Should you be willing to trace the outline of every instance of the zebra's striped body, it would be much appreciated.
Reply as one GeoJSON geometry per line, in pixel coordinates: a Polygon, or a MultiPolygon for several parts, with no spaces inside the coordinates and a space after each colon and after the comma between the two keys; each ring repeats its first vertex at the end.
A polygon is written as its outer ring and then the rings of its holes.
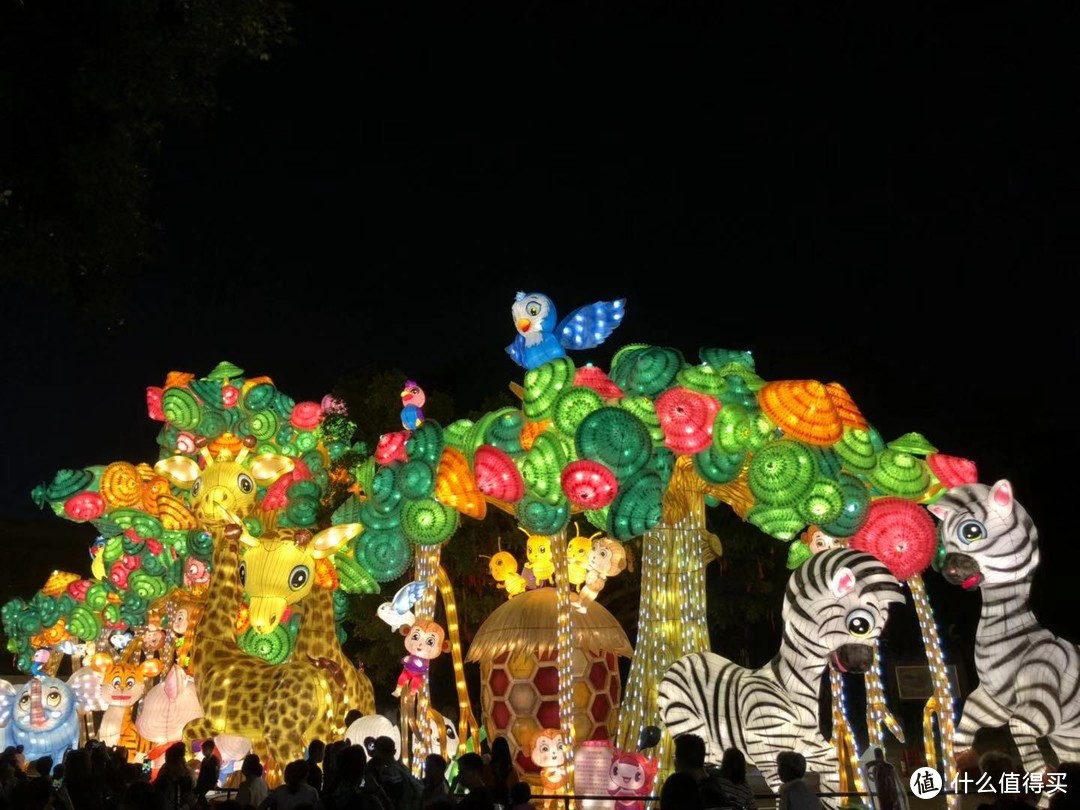
{"type": "Polygon", "coordinates": [[[969,590],[981,589],[983,604],[974,648],[979,685],[967,698],[953,744],[959,753],[971,748],[977,729],[1008,724],[1027,772],[1036,772],[1047,766],[1036,742],[1045,736],[1061,762],[1080,759],[1080,652],[1076,644],[1059,638],[1040,626],[1030,608],[1030,587],[1039,559],[1037,530],[1024,508],[1015,500],[1009,481],[999,481],[992,487],[980,483],[955,487],[928,509],[942,521],[941,537],[947,554],[941,568],[946,579],[969,590]]]}
{"type": "Polygon", "coordinates": [[[784,634],[779,652],[766,666],[750,671],[710,652],[682,657],[669,668],[657,689],[661,718],[673,736],[694,732],[706,741],[708,761],[719,762],[726,747],[736,747],[755,765],[773,789],[779,790],[775,756],[791,749],[805,755],[808,769],[819,773],[823,793],[839,790],[836,750],[820,733],[818,712],[821,678],[830,659],[846,669],[869,665],[875,644],[887,619],[889,604],[905,600],[899,583],[883,564],[870,555],[847,549],[835,549],[813,556],[790,577],[783,606],[784,634]]]}

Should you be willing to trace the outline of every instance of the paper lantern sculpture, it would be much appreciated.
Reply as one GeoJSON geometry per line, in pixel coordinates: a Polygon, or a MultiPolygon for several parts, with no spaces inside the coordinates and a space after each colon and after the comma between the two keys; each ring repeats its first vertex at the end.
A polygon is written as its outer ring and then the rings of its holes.
{"type": "Polygon", "coordinates": [[[640,753],[623,752],[616,754],[609,767],[609,781],[607,792],[610,796],[615,797],[615,810],[645,810],[645,802],[640,798],[651,795],[653,781],[657,771],[657,763],[640,753]]]}
{"type": "Polygon", "coordinates": [[[404,645],[408,654],[402,659],[402,669],[392,696],[399,697],[407,687],[410,693],[419,692],[427,678],[431,661],[451,649],[450,642],[446,639],[444,629],[434,621],[419,621],[411,627],[400,629],[405,638],[404,645]]]}
{"type": "Polygon", "coordinates": [[[527,369],[533,369],[550,361],[565,356],[567,350],[584,350],[600,345],[620,324],[625,311],[625,298],[609,302],[603,301],[577,308],[562,320],[558,322],[554,304],[548,296],[538,293],[518,292],[512,307],[512,315],[518,335],[505,350],[517,364],[527,369]]]}
{"type": "MultiPolygon", "coordinates": [[[[566,747],[560,731],[545,727],[534,735],[530,751],[530,760],[540,771],[541,793],[549,796],[565,794],[568,776],[566,765],[567,760],[566,747]]],[[[549,799],[548,806],[552,805],[549,799]]]]}
{"type": "Polygon", "coordinates": [[[148,690],[142,702],[142,706],[135,724],[140,735],[149,742],[158,745],[181,740],[184,727],[190,721],[202,716],[202,710],[193,679],[179,665],[173,665],[162,681],[148,690]]]}
{"type": "Polygon", "coordinates": [[[836,749],[820,734],[818,712],[821,677],[830,662],[842,671],[862,671],[872,663],[875,644],[887,619],[890,604],[904,600],[900,584],[883,563],[868,554],[847,549],[834,549],[813,556],[789,577],[782,613],[786,627],[778,656],[758,670],[747,670],[714,653],[698,653],[679,658],[666,672],[658,687],[658,704],[662,720],[672,735],[696,733],[706,741],[708,761],[720,761],[725,748],[738,747],[759,770],[774,791],[780,788],[775,759],[782,750],[797,750],[806,757],[808,768],[820,774],[823,792],[838,791],[838,766],[836,749]]]}
{"type": "MultiPolygon", "coordinates": [[[[500,605],[483,623],[470,645],[467,660],[480,662],[482,707],[490,740],[499,735],[507,738],[518,773],[539,788],[540,771],[530,757],[534,737],[544,728],[560,728],[556,588],[534,589],[500,605]]],[[[602,605],[594,604],[587,613],[574,618],[571,637],[573,675],[572,684],[574,733],[577,741],[610,738],[615,725],[621,687],[617,656],[630,656],[633,651],[620,624],[602,605]]]]}
{"type": "Polygon", "coordinates": [[[128,660],[115,660],[109,653],[99,653],[94,656],[91,666],[101,677],[101,697],[109,706],[102,718],[98,731],[99,739],[107,745],[127,749],[129,762],[140,761],[151,748],[150,741],[142,738],[134,722],[133,713],[137,703],[141,700],[146,690],[146,682],[161,673],[161,662],[155,658],[146,659],[140,663],[128,660]]]}
{"type": "Polygon", "coordinates": [[[407,380],[401,394],[403,408],[401,412],[401,422],[406,431],[414,430],[423,424],[424,418],[422,407],[427,399],[424,392],[413,380],[407,380]]]}
{"type": "Polygon", "coordinates": [[[18,688],[6,681],[0,679],[0,742],[4,747],[22,744],[26,761],[31,762],[43,756],[50,756],[54,763],[62,762],[66,751],[78,747],[81,723],[78,712],[80,708],[77,695],[64,681],[46,676],[38,678],[32,678],[18,688]]]}
{"type": "Polygon", "coordinates": [[[1062,763],[1080,758],[1080,651],[1076,643],[1056,637],[1038,623],[1030,608],[1030,589],[1039,558],[1037,529],[1023,506],[1015,498],[1011,484],[1003,479],[993,485],[965,484],[951,489],[928,509],[942,522],[940,535],[947,553],[940,570],[949,582],[970,591],[982,590],[982,610],[975,641],[978,687],[968,696],[953,740],[958,760],[968,754],[978,728],[1008,725],[1027,773],[1041,772],[1047,765],[1036,741],[1044,736],[1062,763]]]}

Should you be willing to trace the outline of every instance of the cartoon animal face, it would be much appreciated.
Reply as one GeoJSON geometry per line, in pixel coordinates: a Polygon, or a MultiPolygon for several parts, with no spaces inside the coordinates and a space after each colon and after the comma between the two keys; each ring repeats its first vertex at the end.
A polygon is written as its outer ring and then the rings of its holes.
{"type": "Polygon", "coordinates": [[[273,631],[281,621],[288,606],[296,604],[309,594],[314,584],[316,562],[332,553],[341,545],[362,531],[361,524],[341,524],[322,531],[313,537],[309,531],[286,528],[269,531],[261,538],[254,538],[244,530],[239,538],[247,548],[240,563],[238,573],[241,584],[250,599],[249,614],[251,626],[256,632],[265,634],[273,631]]]}
{"type": "Polygon", "coordinates": [[[566,752],[561,733],[552,729],[544,729],[534,738],[531,751],[531,758],[534,764],[541,768],[556,767],[564,765],[566,758],[566,752]]]}
{"type": "Polygon", "coordinates": [[[23,745],[25,758],[30,762],[42,756],[51,756],[54,762],[62,762],[65,751],[78,746],[80,722],[77,710],[87,708],[77,702],[77,695],[67,684],[55,678],[44,676],[32,678],[17,689],[7,681],[0,680],[0,738],[4,738],[12,745],[23,745]]]}
{"type": "Polygon", "coordinates": [[[199,586],[208,584],[210,579],[210,573],[205,562],[193,556],[188,556],[185,561],[183,578],[185,588],[194,588],[199,586]]]}
{"type": "Polygon", "coordinates": [[[593,535],[592,537],[576,536],[569,541],[567,547],[567,553],[568,563],[580,565],[587,567],[593,546],[593,538],[598,535],[593,535]]]}
{"type": "Polygon", "coordinates": [[[812,554],[817,554],[834,548],[841,547],[840,542],[836,539],[815,526],[810,526],[806,532],[805,539],[808,547],[812,554]]]}
{"type": "Polygon", "coordinates": [[[294,461],[288,457],[270,453],[257,455],[246,465],[248,449],[242,449],[235,459],[226,451],[221,452],[216,459],[204,447],[202,455],[207,465],[201,471],[196,462],[185,456],[175,456],[156,462],[155,471],[166,478],[174,485],[190,491],[189,508],[201,525],[208,528],[220,528],[235,521],[235,516],[246,517],[255,506],[259,487],[268,486],[294,468],[294,461]]]}
{"type": "Polygon", "coordinates": [[[110,705],[128,707],[133,706],[144,695],[146,679],[156,677],[161,671],[161,662],[156,659],[149,659],[138,665],[125,662],[114,662],[109,654],[100,653],[93,658],[92,668],[101,675],[101,698],[110,705]]]}
{"type": "Polygon", "coordinates": [[[512,316],[517,332],[524,336],[527,346],[540,341],[546,327],[556,319],[555,309],[551,301],[547,296],[535,293],[529,294],[519,292],[512,306],[512,316]]]}
{"type": "Polygon", "coordinates": [[[607,538],[601,538],[594,541],[589,557],[589,569],[606,577],[614,575],[624,570],[627,564],[626,552],[621,543],[607,538]]]}
{"type": "Polygon", "coordinates": [[[489,562],[489,571],[492,577],[505,588],[509,596],[514,596],[524,592],[527,586],[526,580],[519,574],[517,559],[507,551],[500,551],[492,556],[489,562]]]}
{"type": "Polygon", "coordinates": [[[782,615],[789,628],[786,633],[797,639],[801,647],[814,657],[831,658],[843,671],[862,672],[872,663],[874,644],[880,635],[887,619],[890,604],[905,601],[898,581],[880,561],[868,554],[848,549],[834,549],[815,555],[792,574],[788,582],[782,615]]]}
{"type": "Polygon", "coordinates": [[[1016,582],[1032,577],[1039,562],[1038,536],[1036,527],[1023,506],[1015,500],[1011,484],[1005,479],[990,486],[983,484],[966,484],[952,488],[943,497],[928,507],[929,511],[942,522],[940,535],[946,554],[940,571],[950,583],[970,591],[983,585],[997,585],[1016,582]]]}
{"type": "Polygon", "coordinates": [[[449,642],[445,640],[445,633],[442,627],[433,622],[426,621],[417,623],[410,628],[405,638],[404,646],[410,654],[420,658],[429,659],[437,658],[441,653],[449,651],[449,642]]]}
{"type": "Polygon", "coordinates": [[[401,393],[402,405],[412,405],[418,407],[422,407],[426,401],[426,394],[414,381],[410,380],[405,383],[404,389],[401,393]]]}
{"type": "Polygon", "coordinates": [[[552,580],[554,573],[554,566],[550,538],[544,536],[530,535],[527,541],[527,556],[529,561],[527,565],[533,572],[537,585],[546,580],[552,580]]]}

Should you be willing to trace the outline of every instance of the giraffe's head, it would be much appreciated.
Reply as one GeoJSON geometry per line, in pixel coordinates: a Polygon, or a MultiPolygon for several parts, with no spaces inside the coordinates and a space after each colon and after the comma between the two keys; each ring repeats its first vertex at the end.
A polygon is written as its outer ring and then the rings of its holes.
{"type": "Polygon", "coordinates": [[[258,488],[268,486],[292,470],[295,464],[291,458],[273,453],[264,453],[250,458],[246,447],[234,457],[227,451],[221,451],[216,458],[204,447],[201,452],[206,465],[201,469],[193,459],[178,455],[160,460],[154,468],[174,485],[190,491],[189,508],[203,527],[211,530],[222,528],[236,517],[244,518],[255,508],[258,488]]]}
{"type": "Polygon", "coordinates": [[[270,530],[256,539],[243,530],[239,539],[247,547],[239,568],[240,582],[250,600],[249,617],[252,628],[259,633],[270,633],[279,625],[287,607],[297,603],[309,594],[314,584],[316,561],[331,555],[340,546],[359,534],[363,528],[361,524],[344,524],[331,527],[315,535],[304,529],[280,528],[270,530]]]}

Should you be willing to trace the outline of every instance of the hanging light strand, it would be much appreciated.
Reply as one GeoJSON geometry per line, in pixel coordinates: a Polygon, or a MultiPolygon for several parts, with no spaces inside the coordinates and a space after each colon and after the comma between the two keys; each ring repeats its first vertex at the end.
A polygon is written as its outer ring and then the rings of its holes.
{"type": "Polygon", "coordinates": [[[556,588],[557,622],[557,666],[559,683],[558,694],[560,729],[565,747],[566,793],[572,795],[574,791],[574,760],[575,742],[573,688],[573,667],[575,648],[573,637],[573,615],[566,549],[567,540],[565,528],[556,535],[549,537],[556,588]]]}

